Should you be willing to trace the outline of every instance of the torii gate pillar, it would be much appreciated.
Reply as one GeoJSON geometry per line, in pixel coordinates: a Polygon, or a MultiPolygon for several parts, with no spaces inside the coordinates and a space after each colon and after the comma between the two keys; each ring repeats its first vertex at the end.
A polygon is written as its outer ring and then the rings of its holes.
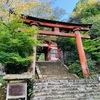
{"type": "MultiPolygon", "coordinates": [[[[33,60],[31,65],[31,69],[29,70],[33,75],[34,76],[35,76],[35,72],[36,62],[36,46],[34,46],[33,49],[33,60]]],[[[36,25],[34,24],[30,25],[33,27],[31,28],[36,28],[36,25]]],[[[33,38],[37,39],[37,35],[35,33],[33,37],[33,38]]]]}
{"type": "Polygon", "coordinates": [[[75,29],[74,28],[74,32],[76,37],[76,42],[79,56],[80,62],[82,69],[83,74],[87,79],[89,76],[89,72],[87,63],[85,53],[83,47],[81,36],[79,30],[79,28],[75,29]]]}

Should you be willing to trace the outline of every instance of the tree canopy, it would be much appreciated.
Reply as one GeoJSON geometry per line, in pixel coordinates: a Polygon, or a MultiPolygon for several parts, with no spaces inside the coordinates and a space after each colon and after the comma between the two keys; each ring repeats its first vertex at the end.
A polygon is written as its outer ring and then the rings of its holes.
{"type": "Polygon", "coordinates": [[[4,18],[6,17],[7,19],[7,15],[9,18],[9,11],[13,11],[14,12],[18,15],[22,14],[31,16],[40,18],[49,19],[55,20],[59,20],[63,17],[62,16],[66,14],[65,10],[62,9],[58,7],[53,7],[53,2],[50,0],[51,1],[44,0],[38,1],[40,0],[1,0],[0,5],[0,10],[1,8],[0,14],[0,18],[4,18]]]}
{"type": "Polygon", "coordinates": [[[13,18],[13,20],[7,23],[4,23],[0,21],[0,61],[5,67],[7,73],[12,73],[10,72],[16,73],[20,73],[19,68],[24,70],[25,72],[27,69],[27,68],[30,64],[32,60],[33,52],[33,46],[35,46],[39,43],[38,42],[35,38],[32,37],[33,35],[38,33],[38,29],[34,28],[36,29],[30,28],[32,27],[27,26],[19,19],[14,18],[15,16],[13,18]]]}
{"type": "MultiPolygon", "coordinates": [[[[92,0],[92,2],[89,1],[91,0],[87,0],[88,2],[88,3],[84,0],[83,4],[86,3],[85,5],[87,5],[84,10],[84,8],[83,8],[79,15],[75,16],[76,19],[79,18],[80,15],[80,19],[78,19],[80,23],[87,24],[85,23],[89,23],[93,24],[91,30],[90,28],[90,32],[89,35],[91,36],[91,40],[88,40],[84,41],[84,44],[86,52],[87,52],[91,55],[92,59],[96,61],[97,64],[100,64],[100,16],[99,18],[100,14],[100,2],[95,1],[97,0],[92,0]]],[[[78,10],[80,8],[76,8],[76,9],[73,13],[75,14],[78,10]]],[[[79,3],[77,5],[81,3],[79,1],[79,3]]]]}
{"type": "MultiPolygon", "coordinates": [[[[100,68],[100,2],[96,0],[80,0],[76,5],[75,9],[73,11],[72,16],[69,21],[70,22],[84,24],[92,24],[92,26],[89,32],[85,33],[89,35],[90,35],[91,39],[85,40],[83,40],[84,47],[86,55],[89,68],[90,72],[90,73],[95,72],[96,68],[96,66],[99,66],[100,68]]],[[[60,44],[58,44],[60,47],[62,51],[66,49],[66,55],[67,53],[66,59],[65,57],[68,66],[69,66],[69,68],[70,72],[74,73],[82,77],[80,65],[78,60],[80,59],[77,56],[76,58],[77,53],[77,49],[75,49],[75,46],[71,40],[73,39],[67,39],[66,37],[66,41],[64,38],[63,37],[61,41],[61,38],[57,41],[60,41],[60,44]],[[69,53],[72,49],[74,53],[73,55],[70,55],[72,53],[69,53]],[[64,48],[61,47],[64,46],[64,45],[72,48],[68,48],[66,47],[67,48],[62,47],[64,48]],[[70,62],[69,64],[67,61],[70,59],[71,64],[70,62]],[[70,58],[72,57],[70,56],[72,56],[73,59],[71,59],[70,58]],[[65,41],[63,41],[64,39],[65,41]]],[[[84,32],[80,33],[83,34],[83,33],[84,32]]],[[[100,72],[100,71],[96,70],[99,72],[100,72]]]]}
{"type": "Polygon", "coordinates": [[[38,33],[38,29],[33,29],[30,27],[24,24],[23,21],[20,20],[21,16],[21,14],[27,15],[35,17],[43,18],[48,19],[53,19],[58,20],[62,17],[61,16],[65,14],[65,12],[63,9],[57,8],[53,8],[52,6],[52,2],[44,0],[38,1],[40,0],[1,0],[0,3],[0,63],[2,63],[5,67],[7,73],[21,73],[20,69],[26,71],[28,66],[29,66],[32,60],[33,46],[35,46],[39,43],[38,42],[35,38],[32,38],[33,35],[38,33]],[[57,9],[59,10],[56,10],[57,9]]]}

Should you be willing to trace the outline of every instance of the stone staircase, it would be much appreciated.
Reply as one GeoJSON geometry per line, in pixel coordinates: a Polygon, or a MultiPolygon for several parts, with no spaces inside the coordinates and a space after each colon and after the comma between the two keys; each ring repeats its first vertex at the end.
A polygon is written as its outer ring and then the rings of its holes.
{"type": "Polygon", "coordinates": [[[33,95],[31,96],[31,100],[100,100],[100,82],[98,80],[82,79],[79,80],[79,79],[70,80],[66,79],[41,79],[37,80],[34,84],[33,89],[34,87],[33,95]]]}
{"type": "Polygon", "coordinates": [[[39,76],[43,76],[38,78],[41,78],[37,80],[36,80],[33,86],[33,95],[32,95],[30,100],[100,100],[100,82],[98,80],[86,79],[80,79],[74,75],[73,75],[68,72],[68,68],[61,63],[59,62],[37,62],[37,71],[39,75],[39,76]]]}
{"type": "Polygon", "coordinates": [[[38,62],[36,63],[38,71],[37,71],[39,76],[41,76],[38,78],[55,78],[59,79],[57,78],[61,79],[63,77],[64,79],[64,77],[68,79],[72,79],[79,78],[77,76],[68,72],[68,68],[66,66],[60,62],[55,62],[46,61],[42,62],[38,62]]]}

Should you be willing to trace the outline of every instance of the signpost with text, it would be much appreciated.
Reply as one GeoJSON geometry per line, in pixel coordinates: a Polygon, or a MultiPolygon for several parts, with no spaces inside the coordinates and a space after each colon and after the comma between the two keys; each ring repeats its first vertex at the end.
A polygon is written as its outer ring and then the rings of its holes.
{"type": "Polygon", "coordinates": [[[10,99],[14,99],[25,98],[25,100],[27,100],[27,83],[9,83],[7,86],[7,96],[6,100],[10,99]]]}

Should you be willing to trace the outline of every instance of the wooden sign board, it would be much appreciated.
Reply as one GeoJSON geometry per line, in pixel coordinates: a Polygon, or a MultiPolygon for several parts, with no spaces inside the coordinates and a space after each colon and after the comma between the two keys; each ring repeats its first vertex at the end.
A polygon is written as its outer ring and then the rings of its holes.
{"type": "Polygon", "coordinates": [[[27,100],[27,83],[9,83],[7,86],[7,95],[6,100],[10,99],[14,99],[25,98],[25,100],[27,100]]]}

